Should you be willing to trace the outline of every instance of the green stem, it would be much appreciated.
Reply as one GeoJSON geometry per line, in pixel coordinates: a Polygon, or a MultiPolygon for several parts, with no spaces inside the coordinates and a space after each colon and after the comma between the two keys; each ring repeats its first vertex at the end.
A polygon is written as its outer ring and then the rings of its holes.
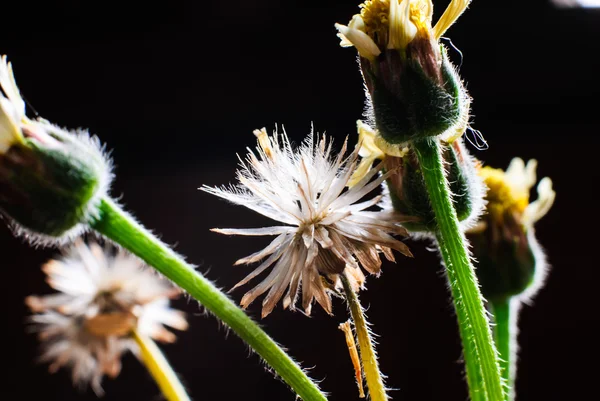
{"type": "Polygon", "coordinates": [[[438,227],[436,237],[445,264],[452,296],[456,311],[459,329],[462,340],[468,385],[472,400],[499,401],[504,400],[504,395],[499,366],[490,328],[476,276],[468,254],[466,240],[460,228],[457,216],[451,200],[451,195],[445,175],[440,146],[436,138],[428,138],[414,142],[414,147],[417,154],[438,227]]]}
{"type": "Polygon", "coordinates": [[[110,199],[104,198],[99,207],[100,217],[90,225],[97,231],[132,252],[184,290],[226,324],[270,365],[285,382],[305,401],[326,400],[325,396],[302,370],[265,332],[228,297],[166,245],[137,222],[110,199]]]}
{"type": "Polygon", "coordinates": [[[190,399],[181,383],[178,379],[176,374],[172,369],[170,365],[158,347],[151,338],[136,331],[131,334],[140,348],[140,359],[156,382],[162,393],[167,401],[190,401],[190,399]]]}
{"type": "Polygon", "coordinates": [[[343,286],[348,306],[353,320],[357,338],[365,377],[371,401],[387,401],[388,399],[383,381],[383,377],[379,369],[377,357],[364,312],[360,303],[357,295],[353,289],[351,284],[344,273],[340,275],[343,286]]]}
{"type": "Polygon", "coordinates": [[[500,361],[500,366],[502,373],[502,377],[509,389],[508,401],[514,399],[514,384],[516,356],[514,347],[516,346],[516,327],[514,327],[512,320],[516,316],[517,312],[513,306],[513,301],[509,298],[501,300],[496,300],[490,303],[495,324],[494,329],[494,333],[500,361]]]}

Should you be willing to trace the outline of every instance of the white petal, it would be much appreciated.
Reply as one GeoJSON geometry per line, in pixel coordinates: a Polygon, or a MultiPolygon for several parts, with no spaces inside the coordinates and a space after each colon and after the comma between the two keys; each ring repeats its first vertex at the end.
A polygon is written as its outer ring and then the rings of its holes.
{"type": "Polygon", "coordinates": [[[547,177],[541,180],[537,188],[538,194],[538,199],[527,206],[524,212],[523,219],[523,223],[527,228],[531,228],[535,223],[548,213],[554,202],[556,195],[555,191],[552,188],[552,181],[547,177]]]}
{"type": "Polygon", "coordinates": [[[433,29],[433,35],[436,40],[439,40],[449,28],[460,16],[467,8],[472,0],[452,0],[436,24],[433,29]]]}
{"type": "Polygon", "coordinates": [[[364,32],[360,30],[351,28],[347,26],[339,24],[335,24],[336,29],[339,31],[338,35],[341,40],[340,46],[347,47],[350,45],[354,45],[361,56],[370,60],[374,59],[382,53],[373,40],[364,32]]]}
{"type": "Polygon", "coordinates": [[[22,138],[22,134],[19,127],[20,119],[18,113],[11,102],[0,95],[0,155],[5,153],[13,144],[22,138]]]}
{"type": "Polygon", "coordinates": [[[397,0],[390,0],[389,15],[389,32],[388,49],[393,49],[402,50],[406,48],[409,43],[413,40],[417,32],[417,29],[410,19],[410,0],[401,0],[400,5],[397,0]]]}
{"type": "Polygon", "coordinates": [[[289,232],[293,230],[293,228],[288,226],[274,226],[272,227],[255,228],[243,229],[227,229],[215,228],[211,229],[211,231],[227,235],[233,235],[254,236],[277,235],[289,232]]]}
{"type": "Polygon", "coordinates": [[[25,116],[25,103],[21,96],[15,80],[11,64],[7,60],[7,56],[5,55],[1,57],[0,66],[0,86],[12,104],[19,121],[25,116]]]}
{"type": "Polygon", "coordinates": [[[272,241],[268,246],[263,249],[248,256],[240,259],[235,262],[234,265],[246,264],[250,264],[258,261],[271,254],[277,250],[283,243],[288,238],[286,234],[281,234],[272,241]]]}
{"type": "Polygon", "coordinates": [[[278,248],[276,252],[275,252],[266,260],[242,280],[235,285],[229,292],[230,292],[241,286],[245,284],[260,274],[278,260],[288,249],[291,245],[291,241],[285,244],[284,244],[278,248]]]}

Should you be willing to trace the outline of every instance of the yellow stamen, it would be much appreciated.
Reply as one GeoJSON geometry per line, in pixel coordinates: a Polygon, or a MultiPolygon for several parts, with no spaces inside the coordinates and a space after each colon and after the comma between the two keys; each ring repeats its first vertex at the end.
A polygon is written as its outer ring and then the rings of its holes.
{"type": "Polygon", "coordinates": [[[376,43],[382,48],[386,47],[388,40],[389,22],[388,18],[390,11],[390,7],[389,0],[369,0],[359,5],[361,9],[360,15],[364,23],[364,29],[365,33],[375,40],[376,43]]]}

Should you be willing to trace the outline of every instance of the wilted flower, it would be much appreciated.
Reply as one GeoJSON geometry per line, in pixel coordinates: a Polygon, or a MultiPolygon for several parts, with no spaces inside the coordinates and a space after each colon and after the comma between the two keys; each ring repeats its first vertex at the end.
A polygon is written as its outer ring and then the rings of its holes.
{"type": "Polygon", "coordinates": [[[353,17],[348,25],[335,24],[343,47],[354,46],[358,50],[361,68],[371,102],[373,118],[384,139],[389,143],[398,144],[419,138],[441,135],[469,115],[469,99],[456,72],[448,60],[445,49],[438,40],[466,9],[471,0],[453,0],[433,28],[432,25],[433,3],[429,0],[370,0],[360,4],[361,12],[353,17]]]}
{"type": "MultiPolygon", "coordinates": [[[[386,184],[389,191],[390,207],[405,220],[404,227],[413,232],[431,232],[437,230],[436,221],[419,163],[414,150],[410,144],[402,145],[388,143],[379,135],[378,131],[359,120],[358,126],[361,162],[351,180],[350,185],[358,182],[371,167],[375,160],[381,160],[385,170],[395,170],[399,172],[388,178],[386,184]]],[[[451,143],[444,142],[442,154],[446,167],[446,171],[449,187],[453,195],[452,200],[463,229],[472,226],[481,214],[483,207],[484,186],[481,177],[477,176],[475,159],[470,155],[461,138],[453,137],[451,143]]]]}
{"type": "Polygon", "coordinates": [[[18,234],[23,234],[35,243],[60,242],[76,237],[84,231],[90,219],[96,217],[98,202],[106,193],[112,179],[110,162],[105,156],[97,140],[84,131],[69,132],[40,118],[34,120],[27,117],[25,105],[15,81],[11,65],[3,55],[0,65],[0,213],[7,217],[18,234]]]}
{"type": "Polygon", "coordinates": [[[49,284],[61,293],[44,296],[29,296],[25,302],[35,314],[30,318],[43,343],[42,362],[50,362],[50,371],[54,372],[65,365],[71,368],[73,383],[81,387],[89,383],[97,394],[102,394],[101,381],[104,374],[114,378],[121,372],[121,355],[127,351],[137,352],[137,346],[132,337],[133,330],[162,342],[173,342],[177,337],[163,326],[186,330],[188,325],[183,313],[169,308],[169,299],[178,295],[179,291],[150,270],[146,270],[138,259],[123,252],[114,253],[110,248],[102,249],[96,242],[87,246],[82,241],[67,249],[63,258],[50,261],[43,266],[49,284]]]}
{"type": "Polygon", "coordinates": [[[204,186],[203,190],[245,207],[286,225],[252,229],[213,229],[217,232],[230,235],[276,235],[275,239],[264,249],[240,260],[235,264],[250,264],[266,258],[256,269],[235,287],[243,285],[273,265],[272,271],[262,282],[243,296],[241,306],[246,307],[259,296],[269,290],[263,302],[262,317],[269,314],[288,288],[283,303],[285,308],[294,309],[300,286],[302,289],[302,305],[306,313],[310,314],[313,298],[330,314],[332,309],[330,293],[339,283],[339,276],[345,269],[358,289],[364,280],[360,265],[371,274],[379,274],[381,264],[380,253],[393,262],[392,248],[410,257],[411,255],[406,245],[389,234],[406,235],[406,231],[384,211],[366,211],[381,201],[381,196],[358,202],[396,172],[391,170],[374,179],[382,168],[381,164],[370,170],[351,189],[345,189],[357,165],[358,151],[345,158],[346,142],[338,156],[332,156],[332,145],[323,135],[315,144],[311,134],[298,149],[294,149],[285,134],[268,136],[264,129],[255,131],[259,143],[258,156],[251,150],[237,175],[240,184],[230,188],[212,188],[204,186]]]}
{"type": "Polygon", "coordinates": [[[529,160],[526,165],[522,159],[514,158],[506,171],[488,167],[481,168],[480,173],[488,187],[486,214],[480,223],[467,233],[472,245],[472,251],[478,262],[477,272],[484,296],[492,301],[522,294],[530,297],[541,283],[536,277],[545,274],[545,257],[535,237],[534,224],[548,212],[552,205],[556,195],[552,188],[552,181],[547,177],[542,179],[537,186],[538,198],[533,203],[529,201],[530,191],[536,183],[536,160],[529,160]]]}

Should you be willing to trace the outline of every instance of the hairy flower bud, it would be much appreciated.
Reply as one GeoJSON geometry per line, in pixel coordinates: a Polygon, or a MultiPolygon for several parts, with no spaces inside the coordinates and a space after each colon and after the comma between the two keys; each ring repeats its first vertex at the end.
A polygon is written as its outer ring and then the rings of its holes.
{"type": "Polygon", "coordinates": [[[88,221],[95,216],[97,204],[108,188],[112,177],[110,163],[104,155],[97,139],[91,138],[85,131],[69,132],[43,119],[30,120],[25,114],[25,104],[16,85],[10,64],[4,56],[0,64],[0,85],[4,94],[0,93],[0,212],[7,218],[17,233],[22,234],[35,243],[46,243],[59,242],[78,235],[85,229],[88,221]]]}
{"type": "Polygon", "coordinates": [[[520,295],[527,297],[533,295],[542,282],[536,278],[545,276],[545,256],[535,237],[534,224],[549,211],[555,198],[551,180],[547,178],[542,179],[538,186],[538,199],[529,204],[529,192],[536,182],[536,160],[531,160],[526,164],[521,159],[515,157],[506,171],[485,167],[481,169],[479,174],[483,177],[488,188],[486,198],[487,202],[486,213],[481,222],[466,233],[471,242],[473,255],[478,261],[477,273],[483,294],[489,301],[497,301],[520,295]]]}
{"type": "Polygon", "coordinates": [[[360,5],[361,13],[354,16],[348,26],[337,24],[342,47],[355,46],[359,52],[361,68],[370,100],[374,122],[383,139],[392,144],[400,144],[421,138],[441,135],[461,122],[469,113],[469,99],[458,75],[449,61],[445,49],[439,42],[441,36],[466,8],[470,1],[453,0],[434,28],[431,25],[433,5],[430,0],[369,0],[360,5]]]}
{"type": "MultiPolygon", "coordinates": [[[[385,171],[395,170],[399,172],[392,176],[386,181],[391,202],[390,206],[407,221],[402,225],[412,232],[431,232],[437,229],[435,216],[430,204],[429,196],[417,157],[411,145],[403,148],[388,144],[377,131],[359,121],[358,125],[361,148],[360,154],[363,159],[351,183],[358,181],[366,167],[371,165],[375,159],[381,159],[384,166],[385,171]]],[[[470,155],[463,144],[462,139],[459,138],[444,148],[442,156],[445,162],[447,176],[454,206],[463,227],[471,226],[481,213],[483,206],[484,187],[481,178],[477,176],[475,159],[470,155]]]]}

